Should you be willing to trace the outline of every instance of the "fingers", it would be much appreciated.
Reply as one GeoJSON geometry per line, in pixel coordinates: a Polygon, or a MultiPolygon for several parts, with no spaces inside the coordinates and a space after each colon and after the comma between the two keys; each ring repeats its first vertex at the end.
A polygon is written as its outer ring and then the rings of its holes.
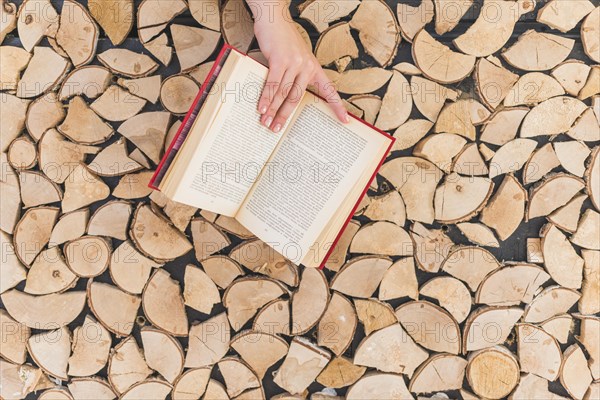
{"type": "Polygon", "coordinates": [[[269,107],[272,102],[274,97],[278,90],[285,71],[285,69],[277,66],[273,66],[269,71],[266,83],[258,103],[258,109],[259,113],[264,115],[267,111],[269,107]]]}
{"type": "Polygon", "coordinates": [[[285,99],[279,108],[273,121],[273,129],[276,133],[275,127],[279,126],[283,127],[302,98],[308,84],[310,77],[310,72],[304,71],[297,76],[285,99]]]}
{"type": "Polygon", "coordinates": [[[351,120],[334,85],[320,66],[307,68],[283,68],[279,66],[273,66],[269,72],[266,85],[260,98],[258,108],[261,115],[261,123],[270,128],[273,132],[279,133],[300,100],[309,83],[316,88],[319,95],[325,99],[341,122],[346,123],[351,120]]]}
{"type": "Polygon", "coordinates": [[[284,74],[280,84],[265,114],[261,118],[261,122],[268,127],[274,132],[278,133],[284,125],[285,120],[281,121],[282,120],[275,121],[275,118],[281,106],[290,93],[298,92],[294,89],[294,84],[297,73],[288,68],[284,74]]]}
{"type": "Polygon", "coordinates": [[[350,120],[348,113],[343,104],[342,100],[330,79],[326,75],[322,68],[318,68],[315,74],[315,77],[312,84],[317,90],[317,94],[325,99],[341,122],[348,123],[350,120]]]}

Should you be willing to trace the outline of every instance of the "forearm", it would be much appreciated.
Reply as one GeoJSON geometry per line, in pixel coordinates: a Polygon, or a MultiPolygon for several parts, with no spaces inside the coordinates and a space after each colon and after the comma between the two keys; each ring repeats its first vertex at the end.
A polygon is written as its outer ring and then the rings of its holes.
{"type": "Polygon", "coordinates": [[[258,25],[271,24],[279,22],[288,22],[293,21],[289,12],[289,0],[246,0],[247,3],[253,15],[255,24],[258,25]]]}

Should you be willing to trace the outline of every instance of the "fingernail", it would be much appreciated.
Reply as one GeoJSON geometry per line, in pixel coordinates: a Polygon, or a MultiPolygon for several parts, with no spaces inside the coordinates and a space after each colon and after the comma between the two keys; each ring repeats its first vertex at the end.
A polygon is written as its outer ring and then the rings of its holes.
{"type": "Polygon", "coordinates": [[[274,130],[275,133],[279,133],[279,132],[281,129],[281,123],[280,125],[279,123],[275,125],[274,130]]]}
{"type": "Polygon", "coordinates": [[[346,123],[349,123],[350,122],[350,118],[349,114],[346,114],[344,118],[346,123]]]}
{"type": "Polygon", "coordinates": [[[273,118],[272,117],[268,117],[265,121],[265,126],[270,127],[271,123],[273,122],[273,118]]]}
{"type": "Polygon", "coordinates": [[[265,114],[267,111],[267,106],[262,106],[260,109],[260,114],[265,114]]]}

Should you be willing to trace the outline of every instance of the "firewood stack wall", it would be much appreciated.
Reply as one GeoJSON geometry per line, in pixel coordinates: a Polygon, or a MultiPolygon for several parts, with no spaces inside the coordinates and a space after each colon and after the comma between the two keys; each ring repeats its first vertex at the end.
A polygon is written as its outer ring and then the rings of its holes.
{"type": "Polygon", "coordinates": [[[250,14],[243,0],[24,0],[2,0],[0,34],[1,141],[0,390],[1,399],[321,399],[600,399],[600,8],[597,0],[419,0],[408,2],[373,0],[310,0],[290,3],[295,26],[339,90],[348,109],[396,138],[396,143],[323,271],[295,266],[261,242],[235,220],[171,201],[146,186],[225,41],[265,63],[255,41],[250,14]]]}

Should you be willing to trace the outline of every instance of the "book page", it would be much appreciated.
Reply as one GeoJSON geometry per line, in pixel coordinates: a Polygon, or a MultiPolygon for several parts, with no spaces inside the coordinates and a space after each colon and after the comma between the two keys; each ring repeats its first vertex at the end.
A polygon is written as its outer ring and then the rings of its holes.
{"type": "Polygon", "coordinates": [[[383,155],[373,158],[373,163],[371,168],[365,170],[363,174],[358,178],[347,196],[337,208],[335,213],[331,218],[328,223],[324,224],[323,230],[304,257],[301,262],[304,266],[316,268],[320,266],[330,249],[335,245],[337,237],[358,201],[365,188],[370,183],[374,171],[383,155]]]}
{"type": "Polygon", "coordinates": [[[267,68],[247,57],[232,52],[240,59],[230,77],[219,85],[215,84],[216,92],[210,96],[218,96],[219,102],[215,117],[210,126],[204,128],[206,132],[183,174],[174,194],[173,200],[228,216],[234,216],[281,138],[281,134],[275,134],[260,123],[260,115],[256,109],[267,75],[267,68]]]}
{"type": "Polygon", "coordinates": [[[338,208],[351,193],[359,177],[369,169],[374,169],[373,163],[382,157],[382,148],[388,149],[389,139],[354,119],[348,124],[341,124],[325,102],[308,92],[283,137],[236,217],[239,222],[280,253],[295,263],[299,263],[306,255],[328,223],[335,215],[338,208]]]}
{"type": "MultiPolygon", "coordinates": [[[[176,139],[170,154],[172,159],[160,183],[160,189],[166,194],[172,198],[173,194],[173,187],[177,185],[194,152],[205,135],[209,127],[213,123],[216,118],[220,102],[218,96],[208,96],[214,93],[214,88],[217,88],[231,76],[239,60],[240,56],[230,50],[223,55],[224,59],[218,61],[220,65],[214,65],[215,70],[212,73],[217,75],[205,78],[213,82],[211,85],[209,81],[210,88],[202,86],[202,90],[206,90],[206,96],[203,102],[197,110],[197,114],[190,126],[187,133],[182,132],[176,139]]],[[[182,130],[186,128],[190,121],[187,116],[182,130]]],[[[188,117],[193,118],[193,114],[188,117]]],[[[200,96],[204,96],[203,92],[200,96]]]]}

